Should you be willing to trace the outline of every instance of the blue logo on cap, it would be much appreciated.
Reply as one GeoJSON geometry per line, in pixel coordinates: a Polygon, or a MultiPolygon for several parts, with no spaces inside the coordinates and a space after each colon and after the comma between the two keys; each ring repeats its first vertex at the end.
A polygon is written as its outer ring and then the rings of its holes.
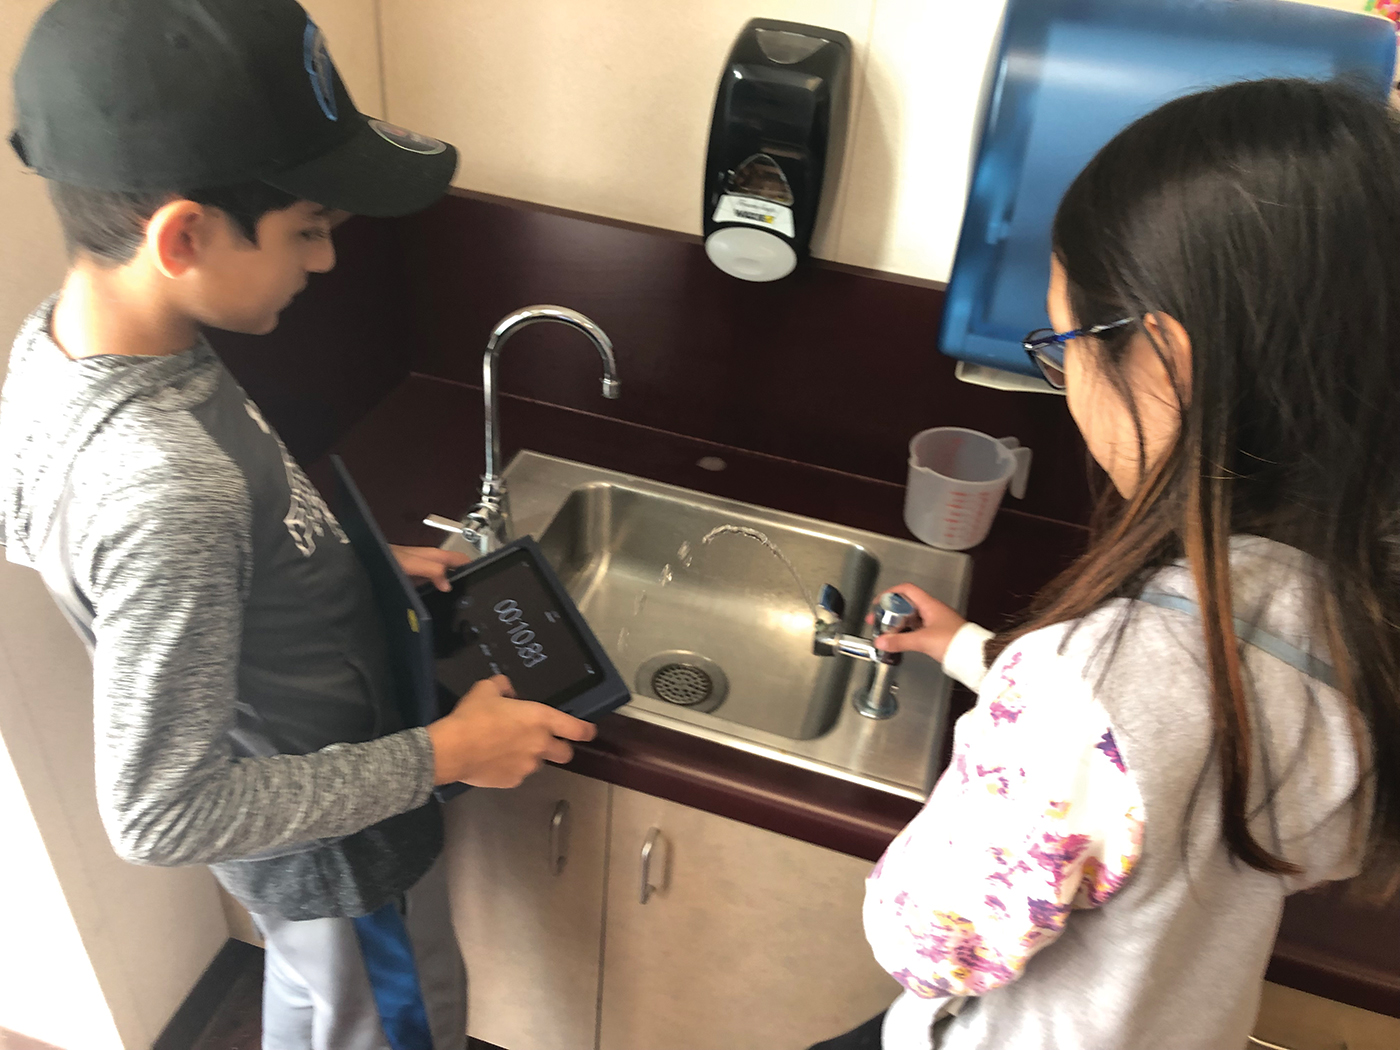
{"type": "Polygon", "coordinates": [[[304,34],[304,65],[310,79],[317,101],[326,117],[333,121],[338,119],[337,105],[334,89],[333,67],[324,34],[309,18],[304,34]]]}

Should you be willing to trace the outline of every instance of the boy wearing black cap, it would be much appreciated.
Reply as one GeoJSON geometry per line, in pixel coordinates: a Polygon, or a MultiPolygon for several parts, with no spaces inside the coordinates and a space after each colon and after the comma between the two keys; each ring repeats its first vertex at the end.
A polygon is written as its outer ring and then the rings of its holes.
{"type": "MultiPolygon", "coordinates": [[[[17,337],[0,406],[0,538],[11,561],[34,566],[93,654],[99,809],[117,852],[138,864],[204,863],[253,914],[267,941],[263,1047],[267,1050],[448,1050],[465,1044],[465,977],[451,928],[441,863],[442,823],[431,788],[455,781],[511,787],[546,759],[563,762],[594,727],[547,707],[509,698],[504,678],[479,683],[444,720],[406,729],[395,701],[385,642],[366,578],[336,520],[200,334],[201,325],[265,334],[309,277],[335,264],[329,229],[343,214],[401,215],[427,206],[447,188],[457,161],[452,146],[361,115],[346,92],[317,27],[294,0],[56,0],[36,22],[15,74],[15,152],[49,183],[73,260],[61,291],[32,314],[17,337]]],[[[439,581],[458,557],[432,549],[401,551],[406,570],[439,581]]]]}

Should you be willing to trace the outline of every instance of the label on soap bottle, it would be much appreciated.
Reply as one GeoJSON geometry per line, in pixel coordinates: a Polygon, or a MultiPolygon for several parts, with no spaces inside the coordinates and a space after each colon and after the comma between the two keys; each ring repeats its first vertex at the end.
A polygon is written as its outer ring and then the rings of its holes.
{"type": "Polygon", "coordinates": [[[795,238],[795,227],[792,209],[760,198],[729,193],[721,197],[712,217],[714,223],[744,223],[772,230],[789,238],[795,238]]]}

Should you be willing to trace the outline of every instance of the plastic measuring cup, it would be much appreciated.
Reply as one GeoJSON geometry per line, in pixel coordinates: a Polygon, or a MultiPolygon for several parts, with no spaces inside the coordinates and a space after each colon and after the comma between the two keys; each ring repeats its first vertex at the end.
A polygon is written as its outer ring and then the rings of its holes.
{"type": "Polygon", "coordinates": [[[1006,489],[1017,499],[1024,498],[1032,452],[1013,437],[995,439],[986,434],[962,427],[939,427],[922,431],[911,440],[904,520],[912,533],[928,545],[950,550],[966,550],[985,540],[1006,489]]]}

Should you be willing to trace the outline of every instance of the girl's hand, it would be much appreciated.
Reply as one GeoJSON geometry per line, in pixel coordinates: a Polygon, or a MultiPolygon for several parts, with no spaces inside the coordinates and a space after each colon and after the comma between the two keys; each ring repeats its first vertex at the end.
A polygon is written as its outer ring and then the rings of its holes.
{"type": "Polygon", "coordinates": [[[920,652],[941,663],[952,638],[967,621],[950,607],[913,585],[906,583],[890,588],[890,592],[902,595],[913,604],[923,625],[911,631],[881,635],[875,642],[877,648],[890,652],[920,652]]]}
{"type": "Polygon", "coordinates": [[[413,578],[432,582],[440,591],[449,591],[451,587],[446,578],[448,571],[466,564],[472,559],[465,553],[427,547],[411,547],[391,545],[391,549],[404,572],[413,578]]]}

